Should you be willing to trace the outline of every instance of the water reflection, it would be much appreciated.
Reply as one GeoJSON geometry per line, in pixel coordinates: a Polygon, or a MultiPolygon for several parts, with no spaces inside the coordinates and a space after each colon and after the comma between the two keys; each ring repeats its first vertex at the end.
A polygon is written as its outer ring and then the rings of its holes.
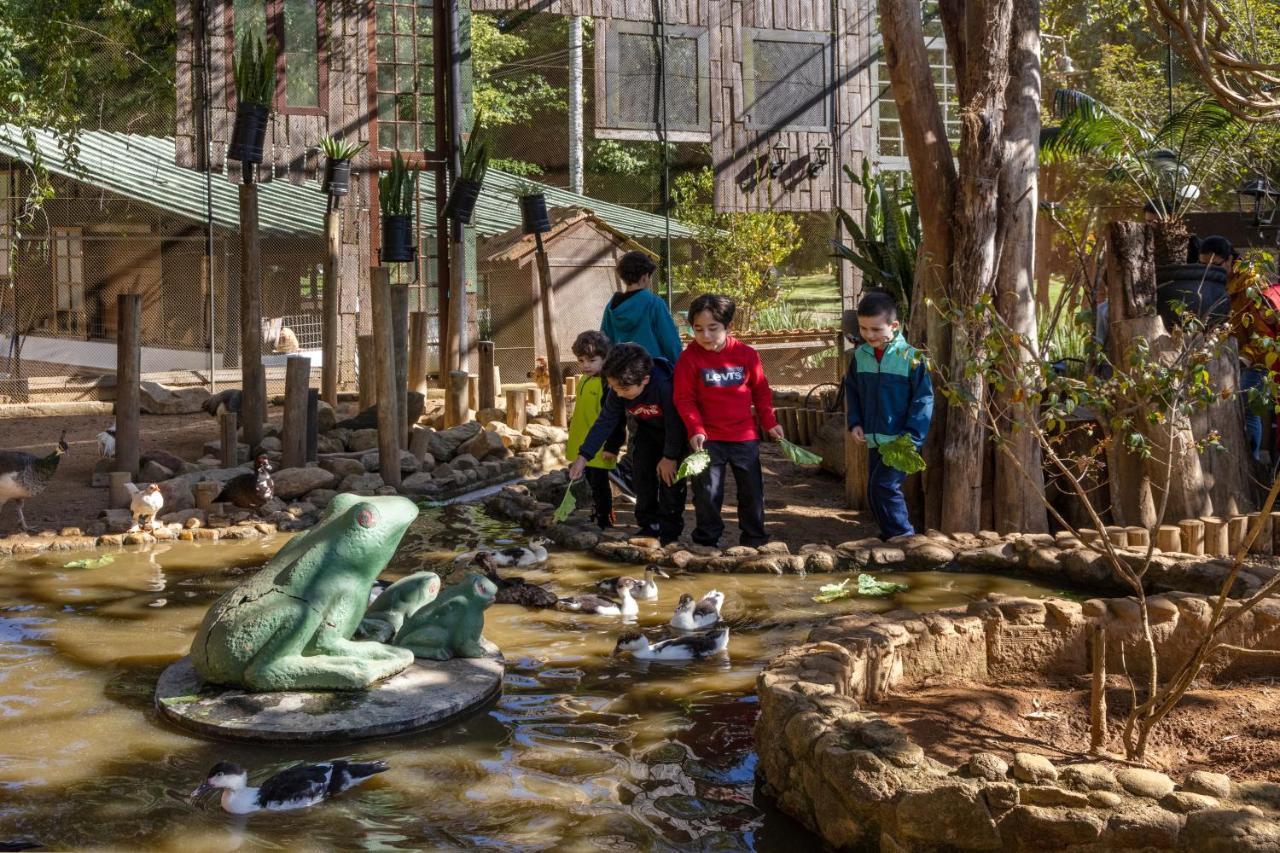
{"type": "MultiPolygon", "coordinates": [[[[496,605],[488,613],[486,635],[503,648],[509,661],[502,696],[489,711],[448,727],[412,736],[346,745],[257,747],[201,741],[158,721],[150,695],[163,666],[182,655],[207,607],[283,543],[279,537],[265,541],[193,543],[120,554],[112,565],[91,569],[67,569],[71,556],[50,554],[0,563],[0,675],[0,840],[31,836],[52,848],[104,847],[154,850],[488,848],[507,850],[778,850],[803,844],[804,831],[756,797],[751,732],[757,711],[752,686],[763,660],[804,637],[816,619],[859,609],[932,608],[1000,592],[1041,594],[1030,584],[980,575],[908,575],[911,590],[891,600],[815,604],[810,598],[826,577],[684,576],[661,582],[658,601],[640,602],[639,626],[655,636],[682,592],[700,596],[714,586],[727,594],[724,614],[734,628],[727,657],[690,663],[646,662],[610,657],[622,620],[496,605]],[[210,801],[194,804],[185,797],[214,762],[228,759],[248,767],[255,781],[292,763],[340,758],[390,760],[393,769],[365,785],[310,811],[232,818],[210,801]]],[[[426,513],[410,530],[384,577],[392,579],[427,568],[447,567],[452,554],[481,542],[526,541],[523,532],[467,506],[426,513]]],[[[598,579],[630,568],[557,554],[544,569],[520,569],[524,576],[564,594],[590,592],[598,579]]]]}

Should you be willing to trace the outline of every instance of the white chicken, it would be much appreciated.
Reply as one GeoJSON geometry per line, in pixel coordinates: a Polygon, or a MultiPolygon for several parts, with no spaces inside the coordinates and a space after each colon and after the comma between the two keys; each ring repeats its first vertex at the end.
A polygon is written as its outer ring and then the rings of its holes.
{"type": "Polygon", "coordinates": [[[125,487],[130,493],[130,506],[133,522],[130,532],[138,531],[144,519],[147,529],[152,529],[156,517],[164,505],[164,498],[159,486],[153,482],[142,487],[132,483],[126,483],[125,487]]]}
{"type": "Polygon", "coordinates": [[[96,435],[98,443],[99,456],[104,459],[109,458],[114,458],[116,450],[116,424],[113,422],[110,427],[96,435]]]}

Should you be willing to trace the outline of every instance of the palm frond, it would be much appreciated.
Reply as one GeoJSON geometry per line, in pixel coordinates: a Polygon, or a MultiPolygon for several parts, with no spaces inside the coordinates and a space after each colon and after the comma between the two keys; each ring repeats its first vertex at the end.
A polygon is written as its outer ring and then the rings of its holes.
{"type": "Polygon", "coordinates": [[[1079,156],[1097,156],[1112,160],[1117,160],[1150,146],[1152,134],[1121,116],[1105,104],[1078,90],[1060,89],[1054,93],[1054,114],[1060,120],[1058,125],[1041,130],[1041,150],[1047,162],[1057,162],[1079,156]]]}

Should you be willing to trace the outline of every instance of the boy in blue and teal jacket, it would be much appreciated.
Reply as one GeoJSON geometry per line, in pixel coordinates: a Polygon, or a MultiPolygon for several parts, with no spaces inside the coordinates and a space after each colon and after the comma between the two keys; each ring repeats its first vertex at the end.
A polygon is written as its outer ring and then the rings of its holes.
{"type": "Polygon", "coordinates": [[[863,343],[856,347],[844,381],[848,427],[855,441],[864,442],[868,445],[868,503],[879,525],[881,538],[914,534],[901,488],[906,474],[882,462],[878,447],[906,433],[918,449],[923,444],[930,425],[933,407],[933,393],[931,379],[922,355],[901,337],[895,300],[888,292],[876,289],[867,292],[857,306],[857,320],[863,343]]]}
{"type": "Polygon", "coordinates": [[[683,351],[683,345],[667,304],[663,299],[648,289],[656,266],[648,254],[640,251],[632,251],[624,254],[618,263],[618,273],[627,289],[613,295],[602,316],[600,331],[608,337],[612,344],[633,343],[640,345],[652,357],[665,359],[674,366],[683,351]]]}

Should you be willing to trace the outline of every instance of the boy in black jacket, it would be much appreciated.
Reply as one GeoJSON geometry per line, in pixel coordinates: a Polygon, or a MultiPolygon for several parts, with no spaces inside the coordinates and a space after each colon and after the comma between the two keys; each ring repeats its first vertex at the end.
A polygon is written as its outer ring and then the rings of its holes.
{"type": "Polygon", "coordinates": [[[664,359],[651,357],[643,347],[635,344],[619,344],[610,351],[601,371],[608,385],[600,414],[579,448],[579,454],[569,469],[571,481],[580,478],[590,459],[603,447],[608,452],[618,452],[622,439],[618,428],[628,414],[636,419],[637,426],[633,460],[636,500],[635,517],[643,535],[656,536],[663,545],[677,540],[683,530],[687,483],[675,480],[679,462],[687,450],[686,430],[672,400],[673,366],[664,359]]]}

